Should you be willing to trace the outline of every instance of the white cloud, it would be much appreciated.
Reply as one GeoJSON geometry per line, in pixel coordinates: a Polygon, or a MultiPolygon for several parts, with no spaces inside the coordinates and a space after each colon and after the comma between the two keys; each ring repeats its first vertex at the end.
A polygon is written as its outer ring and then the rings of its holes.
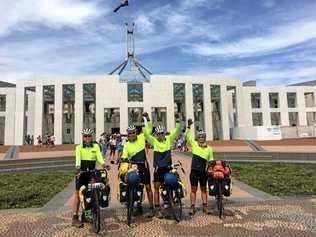
{"type": "Polygon", "coordinates": [[[271,34],[260,37],[255,37],[242,39],[238,41],[230,43],[223,43],[219,45],[214,46],[210,44],[205,43],[199,44],[192,44],[188,50],[184,50],[185,52],[205,56],[235,56],[240,57],[261,55],[268,54],[272,52],[287,48],[316,38],[316,21],[302,21],[300,22],[294,23],[286,25],[273,29],[271,34]]]}
{"type": "Polygon", "coordinates": [[[190,9],[198,7],[214,8],[218,7],[223,0],[181,0],[181,8],[184,9],[190,9]]]}
{"type": "Polygon", "coordinates": [[[2,13],[0,16],[0,35],[4,35],[9,33],[14,30],[22,30],[29,27],[33,27],[30,23],[44,24],[51,27],[58,28],[64,26],[77,26],[81,25],[90,19],[101,15],[104,10],[101,11],[97,6],[96,2],[79,0],[14,0],[16,1],[8,0],[2,0],[0,3],[0,10],[2,13]]]}
{"type": "Polygon", "coordinates": [[[154,33],[155,31],[155,26],[153,22],[149,19],[149,17],[143,14],[142,14],[138,16],[135,22],[137,27],[137,30],[144,33],[154,33]]]}

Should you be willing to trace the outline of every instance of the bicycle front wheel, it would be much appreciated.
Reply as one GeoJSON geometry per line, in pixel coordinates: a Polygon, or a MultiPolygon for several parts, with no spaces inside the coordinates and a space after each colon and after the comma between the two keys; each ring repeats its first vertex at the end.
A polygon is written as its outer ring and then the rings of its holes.
{"type": "Polygon", "coordinates": [[[222,186],[220,182],[217,183],[218,187],[217,203],[217,205],[219,217],[220,218],[222,218],[223,212],[223,199],[222,190],[222,186]]]}
{"type": "Polygon", "coordinates": [[[130,227],[131,221],[132,223],[132,218],[134,206],[134,187],[129,187],[128,192],[127,209],[127,223],[130,227]]]}
{"type": "Polygon", "coordinates": [[[99,191],[95,189],[94,189],[93,193],[94,197],[94,206],[92,210],[93,225],[93,230],[95,233],[99,233],[100,229],[100,214],[99,197],[99,191]]]}
{"type": "Polygon", "coordinates": [[[177,222],[180,222],[182,218],[182,204],[181,199],[177,191],[175,193],[173,189],[169,189],[168,192],[170,206],[172,214],[174,218],[177,222]]]}

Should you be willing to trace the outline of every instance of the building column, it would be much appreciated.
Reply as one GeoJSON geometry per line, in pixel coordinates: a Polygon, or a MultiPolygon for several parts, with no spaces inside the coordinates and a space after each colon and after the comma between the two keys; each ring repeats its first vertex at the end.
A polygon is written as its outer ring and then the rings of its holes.
{"type": "Polygon", "coordinates": [[[223,85],[220,85],[221,94],[220,92],[221,98],[221,102],[222,120],[222,130],[223,140],[230,140],[229,131],[229,119],[228,108],[228,104],[227,89],[225,84],[221,84],[223,85]]]}
{"type": "Polygon", "coordinates": [[[96,138],[97,140],[104,131],[104,102],[102,96],[105,90],[104,86],[106,85],[103,80],[101,81],[96,81],[96,115],[95,113],[96,119],[96,138]]]}
{"type": "MultiPolygon", "coordinates": [[[[193,94],[192,83],[191,81],[187,83],[185,83],[185,98],[186,114],[186,118],[187,120],[190,119],[194,120],[194,116],[193,99],[193,94]]],[[[191,130],[192,134],[195,134],[195,127],[193,123],[193,127],[192,125],[191,130]]]]}
{"type": "Polygon", "coordinates": [[[35,123],[34,130],[34,141],[39,135],[43,136],[42,132],[43,116],[43,85],[40,83],[39,85],[38,82],[37,82],[35,94],[35,112],[34,125],[35,123]]]}
{"type": "MultiPolygon", "coordinates": [[[[247,123],[246,122],[245,114],[243,110],[243,96],[248,96],[249,94],[247,93],[243,94],[243,90],[242,86],[236,86],[236,104],[237,120],[238,126],[236,127],[245,127],[247,123]]],[[[250,103],[250,109],[251,107],[251,101],[250,103]]],[[[250,115],[251,117],[251,112],[250,115]]]]}
{"type": "Polygon", "coordinates": [[[285,91],[280,91],[279,94],[279,102],[280,110],[281,122],[281,126],[290,126],[289,123],[289,114],[288,110],[287,95],[285,91]]]}
{"type": "Polygon", "coordinates": [[[213,132],[212,115],[211,100],[210,89],[210,85],[208,84],[203,84],[203,88],[204,90],[203,92],[204,96],[203,100],[204,108],[204,113],[205,127],[206,139],[209,140],[213,140],[213,132]]]}
{"type": "Polygon", "coordinates": [[[262,91],[261,96],[261,103],[263,119],[263,126],[271,126],[271,121],[270,110],[269,95],[267,91],[262,91]]]}
{"type": "MultiPolygon", "coordinates": [[[[120,104],[120,127],[121,133],[126,133],[126,129],[128,128],[128,100],[127,87],[127,83],[123,83],[125,84],[122,84],[122,88],[120,92],[122,95],[121,94],[122,101],[120,104]]],[[[150,111],[147,112],[150,113],[150,111]]]]}
{"type": "Polygon", "coordinates": [[[299,126],[307,126],[307,123],[305,101],[304,91],[302,90],[297,90],[297,105],[299,120],[299,126]]]}
{"type": "MultiPolygon", "coordinates": [[[[15,117],[15,129],[14,144],[17,145],[23,145],[24,137],[24,114],[25,94],[25,90],[24,86],[20,87],[17,87],[16,90],[16,98],[15,117]]],[[[8,127],[7,124],[8,116],[6,116],[6,127],[8,127]]],[[[4,133],[6,134],[6,137],[8,137],[8,133],[4,133]]],[[[7,111],[6,111],[7,113],[9,112],[7,111]]]]}
{"type": "Polygon", "coordinates": [[[82,143],[82,138],[83,120],[83,87],[82,83],[78,83],[78,81],[75,85],[75,110],[74,108],[75,114],[75,136],[74,141],[75,139],[75,144],[79,144],[82,143]]]}
{"type": "Polygon", "coordinates": [[[55,83],[55,87],[54,104],[54,133],[56,144],[62,144],[62,126],[63,108],[63,87],[61,83],[55,83]]]}

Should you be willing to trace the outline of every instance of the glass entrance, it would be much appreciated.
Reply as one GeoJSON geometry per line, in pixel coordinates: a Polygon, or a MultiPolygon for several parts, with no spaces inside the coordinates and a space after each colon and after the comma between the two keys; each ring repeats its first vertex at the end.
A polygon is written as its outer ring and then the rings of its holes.
{"type": "Polygon", "coordinates": [[[105,108],[104,111],[104,131],[107,135],[108,134],[120,133],[120,109],[118,108],[105,108]]]}

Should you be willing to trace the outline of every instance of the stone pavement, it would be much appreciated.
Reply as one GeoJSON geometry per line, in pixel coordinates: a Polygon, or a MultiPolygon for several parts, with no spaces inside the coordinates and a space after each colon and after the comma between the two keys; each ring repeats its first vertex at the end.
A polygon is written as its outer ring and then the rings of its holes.
{"type": "MultiPolygon", "coordinates": [[[[215,210],[214,204],[214,198],[209,198],[209,206],[212,211],[212,215],[203,215],[200,206],[200,201],[198,203],[198,213],[191,219],[188,215],[188,210],[186,207],[184,220],[177,224],[174,220],[140,217],[136,217],[132,227],[127,226],[126,221],[126,209],[116,199],[117,185],[116,181],[117,173],[117,166],[111,165],[110,177],[111,191],[112,196],[109,208],[102,211],[102,223],[100,236],[144,236],[148,237],[153,236],[231,236],[254,236],[258,237],[269,236],[282,236],[286,237],[291,236],[316,236],[316,197],[280,200],[258,190],[252,188],[238,181],[234,181],[233,194],[229,199],[225,200],[225,210],[223,219],[219,219],[215,210]]],[[[72,183],[45,206],[39,209],[7,210],[0,211],[0,237],[37,236],[54,236],[58,237],[65,236],[95,236],[91,231],[91,224],[85,224],[84,228],[78,229],[71,227],[71,213],[72,199],[71,195],[74,188],[72,183]]],[[[175,154],[173,160],[175,161],[180,160],[187,172],[185,176],[186,183],[189,191],[188,179],[191,159],[182,155],[175,154]]],[[[187,207],[189,203],[189,194],[184,201],[187,207]]],[[[149,160],[151,160],[152,154],[149,154],[149,160]]],[[[145,204],[145,213],[148,207],[145,204]]],[[[200,195],[198,193],[198,200],[200,200],[200,195]]]]}
{"type": "MultiPolygon", "coordinates": [[[[204,215],[200,212],[191,218],[187,215],[187,209],[184,220],[177,224],[174,220],[140,217],[134,218],[135,222],[130,228],[126,223],[126,212],[125,208],[109,209],[102,211],[102,222],[100,236],[144,236],[148,237],[167,236],[215,236],[219,237],[223,236],[228,237],[248,236],[265,237],[269,236],[300,237],[309,237],[316,236],[316,199],[311,199],[289,200],[281,200],[254,202],[242,202],[237,204],[227,203],[225,206],[225,215],[223,219],[219,219],[216,213],[209,215],[204,215]]],[[[35,212],[28,212],[18,213],[7,211],[6,212],[0,211],[0,237],[37,236],[53,236],[57,237],[68,236],[96,236],[91,231],[91,224],[85,224],[84,228],[78,229],[70,226],[72,212],[51,212],[47,213],[35,212]]]]}

